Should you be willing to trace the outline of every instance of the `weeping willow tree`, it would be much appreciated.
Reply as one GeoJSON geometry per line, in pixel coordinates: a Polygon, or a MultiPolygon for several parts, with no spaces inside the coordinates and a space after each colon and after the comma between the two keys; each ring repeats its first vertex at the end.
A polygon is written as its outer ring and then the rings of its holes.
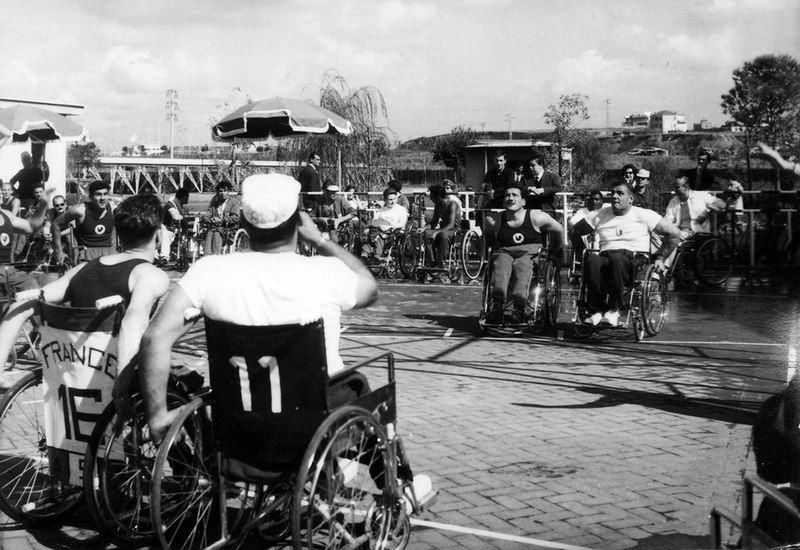
{"type": "Polygon", "coordinates": [[[324,74],[320,92],[320,105],[350,121],[353,126],[353,133],[348,136],[311,136],[293,142],[296,157],[301,164],[307,160],[308,152],[313,150],[321,155],[325,165],[323,177],[337,181],[339,166],[341,170],[341,185],[354,184],[359,191],[382,189],[391,177],[388,153],[393,134],[390,129],[385,101],[381,92],[375,86],[367,86],[351,89],[343,77],[332,69],[324,74]],[[337,165],[341,155],[341,164],[337,165]]]}

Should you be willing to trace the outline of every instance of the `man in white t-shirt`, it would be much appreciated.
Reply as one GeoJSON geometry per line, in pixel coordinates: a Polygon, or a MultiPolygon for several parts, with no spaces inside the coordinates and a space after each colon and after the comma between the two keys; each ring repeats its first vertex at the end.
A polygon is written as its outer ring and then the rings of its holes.
{"type": "Polygon", "coordinates": [[[663,236],[661,246],[655,254],[656,269],[663,271],[665,267],[664,260],[679,242],[679,232],[676,226],[653,211],[631,205],[634,191],[628,182],[620,182],[613,187],[610,205],[588,213],[575,227],[582,235],[596,230],[600,245],[600,255],[589,254],[585,259],[584,270],[586,281],[588,316],[583,322],[596,326],[601,323],[617,326],[625,287],[632,283],[637,255],[646,260],[650,255],[651,231],[663,236]]]}
{"type": "Polygon", "coordinates": [[[666,209],[665,218],[679,227],[682,240],[696,233],[710,233],[709,213],[723,211],[726,207],[726,202],[705,191],[692,190],[687,177],[678,177],[675,182],[674,187],[675,197],[671,199],[666,209]]]}
{"type": "Polygon", "coordinates": [[[384,206],[377,210],[369,225],[368,237],[362,248],[362,256],[366,258],[373,257],[379,260],[383,256],[384,243],[389,234],[392,230],[405,228],[409,214],[406,208],[397,203],[398,193],[395,189],[388,187],[383,191],[384,206]]]}
{"type": "Polygon", "coordinates": [[[362,262],[334,242],[325,239],[309,216],[298,210],[300,184],[291,177],[280,174],[261,174],[248,177],[242,184],[242,225],[249,233],[251,250],[220,256],[207,256],[192,265],[167,298],[142,339],[140,379],[152,435],[158,440],[170,425],[171,417],[167,410],[166,391],[172,345],[187,329],[183,319],[184,310],[192,307],[200,308],[208,318],[243,325],[255,326],[310,323],[321,317],[324,321],[328,371],[330,375],[344,368],[338,352],[341,311],[369,306],[377,297],[377,283],[362,262]],[[298,241],[312,244],[317,250],[318,256],[308,257],[296,254],[298,241]]]}

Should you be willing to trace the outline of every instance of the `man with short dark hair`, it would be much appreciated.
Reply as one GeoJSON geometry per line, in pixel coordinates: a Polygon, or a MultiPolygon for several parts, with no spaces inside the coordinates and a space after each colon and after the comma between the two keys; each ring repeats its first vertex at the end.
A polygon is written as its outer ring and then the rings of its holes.
{"type": "Polygon", "coordinates": [[[116,248],[113,237],[114,222],[112,209],[109,203],[110,184],[102,180],[95,180],[89,184],[88,191],[90,201],[77,204],[71,207],[50,224],[57,261],[63,264],[64,256],[61,238],[61,229],[74,220],[75,224],[74,234],[78,245],[85,247],[85,261],[116,253],[116,248]]]}
{"type": "Polygon", "coordinates": [[[624,181],[613,186],[610,205],[588,213],[576,226],[576,231],[582,235],[596,230],[600,244],[600,254],[586,255],[584,266],[586,282],[588,314],[584,322],[595,326],[601,323],[616,326],[619,322],[619,314],[626,285],[631,284],[637,261],[649,262],[651,243],[651,233],[655,232],[663,237],[661,246],[655,254],[655,268],[663,272],[665,268],[665,260],[678,243],[680,235],[676,226],[656,213],[633,205],[633,189],[624,181]]]}
{"type": "Polygon", "coordinates": [[[190,191],[188,187],[182,187],[176,191],[173,197],[165,203],[164,216],[160,233],[160,248],[158,256],[160,261],[165,262],[169,260],[170,254],[170,247],[178,227],[184,222],[185,207],[189,199],[190,191]]]}
{"type": "Polygon", "coordinates": [[[559,176],[552,172],[546,170],[545,159],[541,156],[534,156],[529,163],[533,177],[526,181],[528,187],[529,199],[527,202],[529,209],[538,209],[552,213],[556,211],[555,198],[557,193],[563,190],[559,176]]]}
{"type": "Polygon", "coordinates": [[[431,185],[429,189],[430,198],[434,204],[434,209],[429,228],[425,229],[426,244],[426,253],[430,261],[434,262],[434,267],[438,269],[444,269],[447,260],[449,247],[461,225],[461,205],[458,199],[447,192],[443,183],[431,185]]]}
{"type": "Polygon", "coordinates": [[[717,177],[709,167],[712,160],[711,153],[705,149],[701,148],[698,152],[697,161],[697,166],[693,169],[686,171],[684,175],[688,180],[691,189],[705,191],[719,188],[717,177]]]}
{"type": "Polygon", "coordinates": [[[491,295],[493,306],[487,317],[487,322],[493,324],[501,324],[504,315],[509,316],[512,324],[521,324],[531,312],[528,307],[528,295],[536,257],[545,243],[544,233],[547,233],[550,257],[558,263],[562,251],[561,244],[562,226],[548,214],[540,211],[526,209],[527,190],[523,183],[515,182],[505,188],[504,199],[505,210],[501,213],[487,213],[483,230],[488,245],[493,249],[490,260],[492,267],[491,295]],[[512,309],[505,311],[504,307],[509,297],[512,309]]]}
{"type": "MultiPolygon", "coordinates": [[[[135,195],[123,201],[113,214],[115,227],[122,248],[121,252],[96,258],[72,268],[62,277],[46,285],[42,290],[43,299],[49,303],[68,303],[73,307],[94,307],[98,299],[116,295],[121,296],[127,307],[121,323],[117,348],[117,373],[113,395],[119,407],[124,407],[133,371],[130,365],[138,350],[141,337],[147,326],[150,314],[157,301],[169,288],[169,279],[165,273],[152,265],[155,255],[155,240],[163,214],[162,202],[154,195],[135,195]]],[[[14,303],[0,325],[0,358],[5,361],[24,322],[33,312],[33,301],[14,303]]],[[[0,374],[0,386],[4,380],[0,374]]]]}
{"type": "Polygon", "coordinates": [[[214,195],[210,201],[208,209],[201,218],[207,228],[203,253],[207,255],[219,254],[226,240],[233,237],[229,233],[235,230],[239,223],[240,205],[236,197],[230,196],[231,186],[229,182],[223,181],[217,184],[214,195]]]}
{"type": "Polygon", "coordinates": [[[481,191],[487,194],[482,202],[480,208],[487,209],[492,209],[503,208],[503,193],[505,188],[514,181],[514,171],[507,164],[507,158],[505,152],[501,150],[496,150],[494,157],[494,167],[487,171],[483,179],[481,191]]]}
{"type": "Polygon", "coordinates": [[[313,209],[318,199],[318,194],[321,190],[319,169],[321,165],[321,157],[316,151],[310,151],[307,164],[299,171],[297,179],[301,185],[301,193],[302,203],[305,209],[313,209]]]}
{"type": "Polygon", "coordinates": [[[326,240],[306,213],[298,211],[300,184],[289,176],[274,173],[250,176],[242,184],[242,225],[249,233],[251,251],[233,253],[224,257],[205,257],[192,265],[167,298],[144,336],[141,355],[140,378],[151,434],[158,442],[171,423],[171,414],[167,411],[166,392],[172,346],[185,331],[184,310],[197,307],[212,319],[245,326],[268,326],[311,322],[320,318],[324,320],[328,373],[333,374],[344,369],[339,353],[340,312],[370,305],[377,299],[377,283],[360,260],[332,241],[326,240]],[[310,257],[296,254],[298,241],[308,243],[316,248],[318,255],[310,257]]]}

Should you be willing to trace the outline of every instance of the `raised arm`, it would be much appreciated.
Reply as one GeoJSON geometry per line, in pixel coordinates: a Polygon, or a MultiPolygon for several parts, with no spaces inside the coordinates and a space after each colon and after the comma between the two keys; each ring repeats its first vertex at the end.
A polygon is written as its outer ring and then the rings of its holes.
{"type": "Polygon", "coordinates": [[[30,234],[35,232],[43,226],[47,210],[47,199],[42,198],[32,208],[32,214],[28,217],[24,219],[15,216],[11,218],[13,230],[17,233],[30,234]]]}
{"type": "Polygon", "coordinates": [[[85,215],[85,204],[81,203],[71,207],[64,213],[56,217],[51,223],[51,232],[54,250],[56,254],[56,258],[59,264],[63,261],[64,255],[61,240],[61,227],[65,226],[74,220],[82,221],[85,215]]]}
{"type": "Polygon", "coordinates": [[[774,149],[768,145],[762,142],[758,142],[758,145],[764,154],[770,158],[772,163],[785,170],[791,171],[794,175],[800,175],[800,168],[797,162],[791,162],[785,159],[774,149]]]}
{"type": "Polygon", "coordinates": [[[302,241],[313,244],[321,255],[335,257],[340,260],[357,275],[356,299],[355,308],[367,307],[377,300],[377,284],[372,274],[361,260],[331,240],[325,240],[313,220],[306,213],[300,212],[301,221],[297,237],[302,241]]]}

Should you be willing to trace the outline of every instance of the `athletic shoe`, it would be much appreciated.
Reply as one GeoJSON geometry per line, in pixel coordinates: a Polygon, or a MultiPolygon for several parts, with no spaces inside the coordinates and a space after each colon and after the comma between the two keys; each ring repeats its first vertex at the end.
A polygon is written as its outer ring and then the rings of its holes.
{"type": "Polygon", "coordinates": [[[619,316],[620,314],[618,310],[608,310],[602,317],[601,323],[606,324],[613,326],[618,326],[619,322],[619,316]]]}
{"type": "Polygon", "coordinates": [[[583,320],[583,324],[594,326],[598,325],[603,317],[603,314],[599,312],[595,312],[595,313],[588,317],[583,320]]]}

